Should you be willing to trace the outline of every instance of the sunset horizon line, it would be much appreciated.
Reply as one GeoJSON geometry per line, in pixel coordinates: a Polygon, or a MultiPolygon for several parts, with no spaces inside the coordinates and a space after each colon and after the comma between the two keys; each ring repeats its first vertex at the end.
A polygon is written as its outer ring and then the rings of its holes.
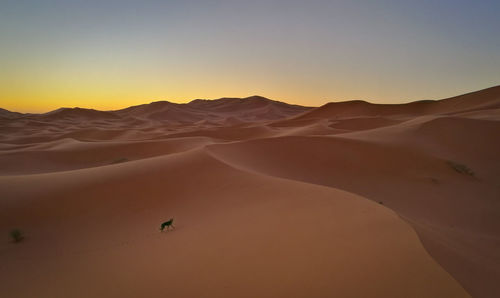
{"type": "Polygon", "coordinates": [[[409,100],[405,102],[390,103],[378,102],[368,99],[360,99],[356,98],[345,100],[326,100],[322,105],[307,105],[280,99],[276,99],[273,97],[269,97],[257,94],[252,94],[254,95],[240,97],[232,96],[226,96],[214,98],[195,98],[187,100],[178,101],[174,99],[163,99],[148,101],[150,102],[145,101],[141,103],[131,104],[132,105],[104,109],[96,107],[91,107],[82,105],[72,106],[61,106],[54,108],[50,108],[42,111],[40,110],[35,110],[29,111],[21,109],[14,109],[7,107],[0,106],[0,109],[15,113],[28,114],[43,114],[48,113],[62,109],[81,109],[101,111],[117,111],[133,107],[161,102],[166,102],[174,104],[188,104],[197,100],[212,101],[227,99],[249,99],[255,97],[260,97],[272,101],[285,103],[289,105],[293,105],[312,108],[317,108],[332,103],[336,103],[360,101],[376,105],[401,105],[423,101],[438,101],[461,96],[500,87],[500,83],[489,87],[479,89],[446,97],[431,99],[427,98],[425,99],[409,100]]]}

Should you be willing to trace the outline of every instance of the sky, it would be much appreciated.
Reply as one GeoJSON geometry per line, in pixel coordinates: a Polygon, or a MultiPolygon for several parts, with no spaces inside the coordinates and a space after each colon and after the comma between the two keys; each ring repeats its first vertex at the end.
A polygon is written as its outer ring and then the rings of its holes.
{"type": "Polygon", "coordinates": [[[0,0],[0,107],[19,112],[44,112],[62,107],[80,107],[108,110],[161,100],[188,102],[197,98],[244,97],[255,95],[302,105],[319,106],[327,102],[361,99],[377,103],[401,103],[416,100],[445,98],[500,84],[500,1],[431,0],[372,0],[368,1],[354,0],[325,1],[321,0],[244,0],[165,1],[141,0],[0,0]]]}

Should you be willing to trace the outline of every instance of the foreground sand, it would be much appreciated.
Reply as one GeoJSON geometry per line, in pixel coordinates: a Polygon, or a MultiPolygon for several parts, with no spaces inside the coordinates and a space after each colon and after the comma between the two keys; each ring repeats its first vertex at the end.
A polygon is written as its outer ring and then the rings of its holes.
{"type": "Polygon", "coordinates": [[[500,187],[499,152],[500,88],[493,88],[452,99],[395,106],[380,106],[359,102],[331,104],[315,109],[284,105],[256,97],[243,100],[197,101],[187,106],[156,103],[113,112],[68,109],[47,114],[21,117],[7,112],[1,114],[0,175],[0,230],[5,236],[14,226],[23,229],[26,239],[17,245],[4,240],[0,245],[0,296],[5,297],[466,297],[498,297],[500,290],[496,282],[500,272],[500,187]],[[175,216],[176,230],[159,233],[159,223],[175,216]],[[200,109],[209,111],[210,119],[204,119],[200,109]],[[176,121],[161,121],[163,116],[176,121]]]}
{"type": "Polygon", "coordinates": [[[2,245],[2,293],[22,297],[163,297],[328,297],[335,295],[341,297],[466,297],[465,292],[424,250],[414,231],[393,212],[352,194],[328,188],[241,172],[219,162],[200,150],[101,168],[32,176],[4,178],[0,181],[3,194],[17,199],[3,203],[2,210],[10,210],[9,214],[2,214],[2,225],[16,223],[29,232],[23,245],[2,245]],[[178,218],[176,231],[159,233],[157,224],[170,215],[178,218]]]}

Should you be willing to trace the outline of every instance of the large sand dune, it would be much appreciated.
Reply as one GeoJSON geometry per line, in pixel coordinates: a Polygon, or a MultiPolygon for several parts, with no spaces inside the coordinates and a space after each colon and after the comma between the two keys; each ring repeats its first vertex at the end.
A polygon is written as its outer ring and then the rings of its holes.
{"type": "Polygon", "coordinates": [[[99,111],[84,109],[62,109],[39,115],[0,111],[0,231],[6,236],[12,227],[24,230],[25,240],[14,245],[6,240],[0,244],[0,297],[13,297],[469,297],[498,297],[500,269],[500,113],[500,86],[440,101],[424,101],[400,105],[377,105],[359,101],[329,104],[315,109],[285,104],[256,96],[244,99],[196,100],[186,104],[157,102],[116,111],[99,111]],[[177,225],[174,231],[159,233],[159,224],[173,216],[177,225]]]}

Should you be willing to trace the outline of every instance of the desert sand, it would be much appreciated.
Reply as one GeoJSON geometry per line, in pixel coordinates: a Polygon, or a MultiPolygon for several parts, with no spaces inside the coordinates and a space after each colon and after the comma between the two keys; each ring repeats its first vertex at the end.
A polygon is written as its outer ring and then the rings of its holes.
{"type": "Polygon", "coordinates": [[[0,232],[6,237],[0,243],[0,297],[500,297],[500,86],[442,100],[428,100],[396,105],[371,104],[363,101],[333,102],[317,108],[292,105],[260,97],[195,100],[186,104],[156,102],[115,111],[101,111],[79,108],[63,108],[44,114],[24,114],[0,109],[0,232]],[[7,236],[14,227],[23,231],[24,240],[13,244],[7,236]],[[159,232],[160,223],[173,217],[176,229],[159,232]]]}

